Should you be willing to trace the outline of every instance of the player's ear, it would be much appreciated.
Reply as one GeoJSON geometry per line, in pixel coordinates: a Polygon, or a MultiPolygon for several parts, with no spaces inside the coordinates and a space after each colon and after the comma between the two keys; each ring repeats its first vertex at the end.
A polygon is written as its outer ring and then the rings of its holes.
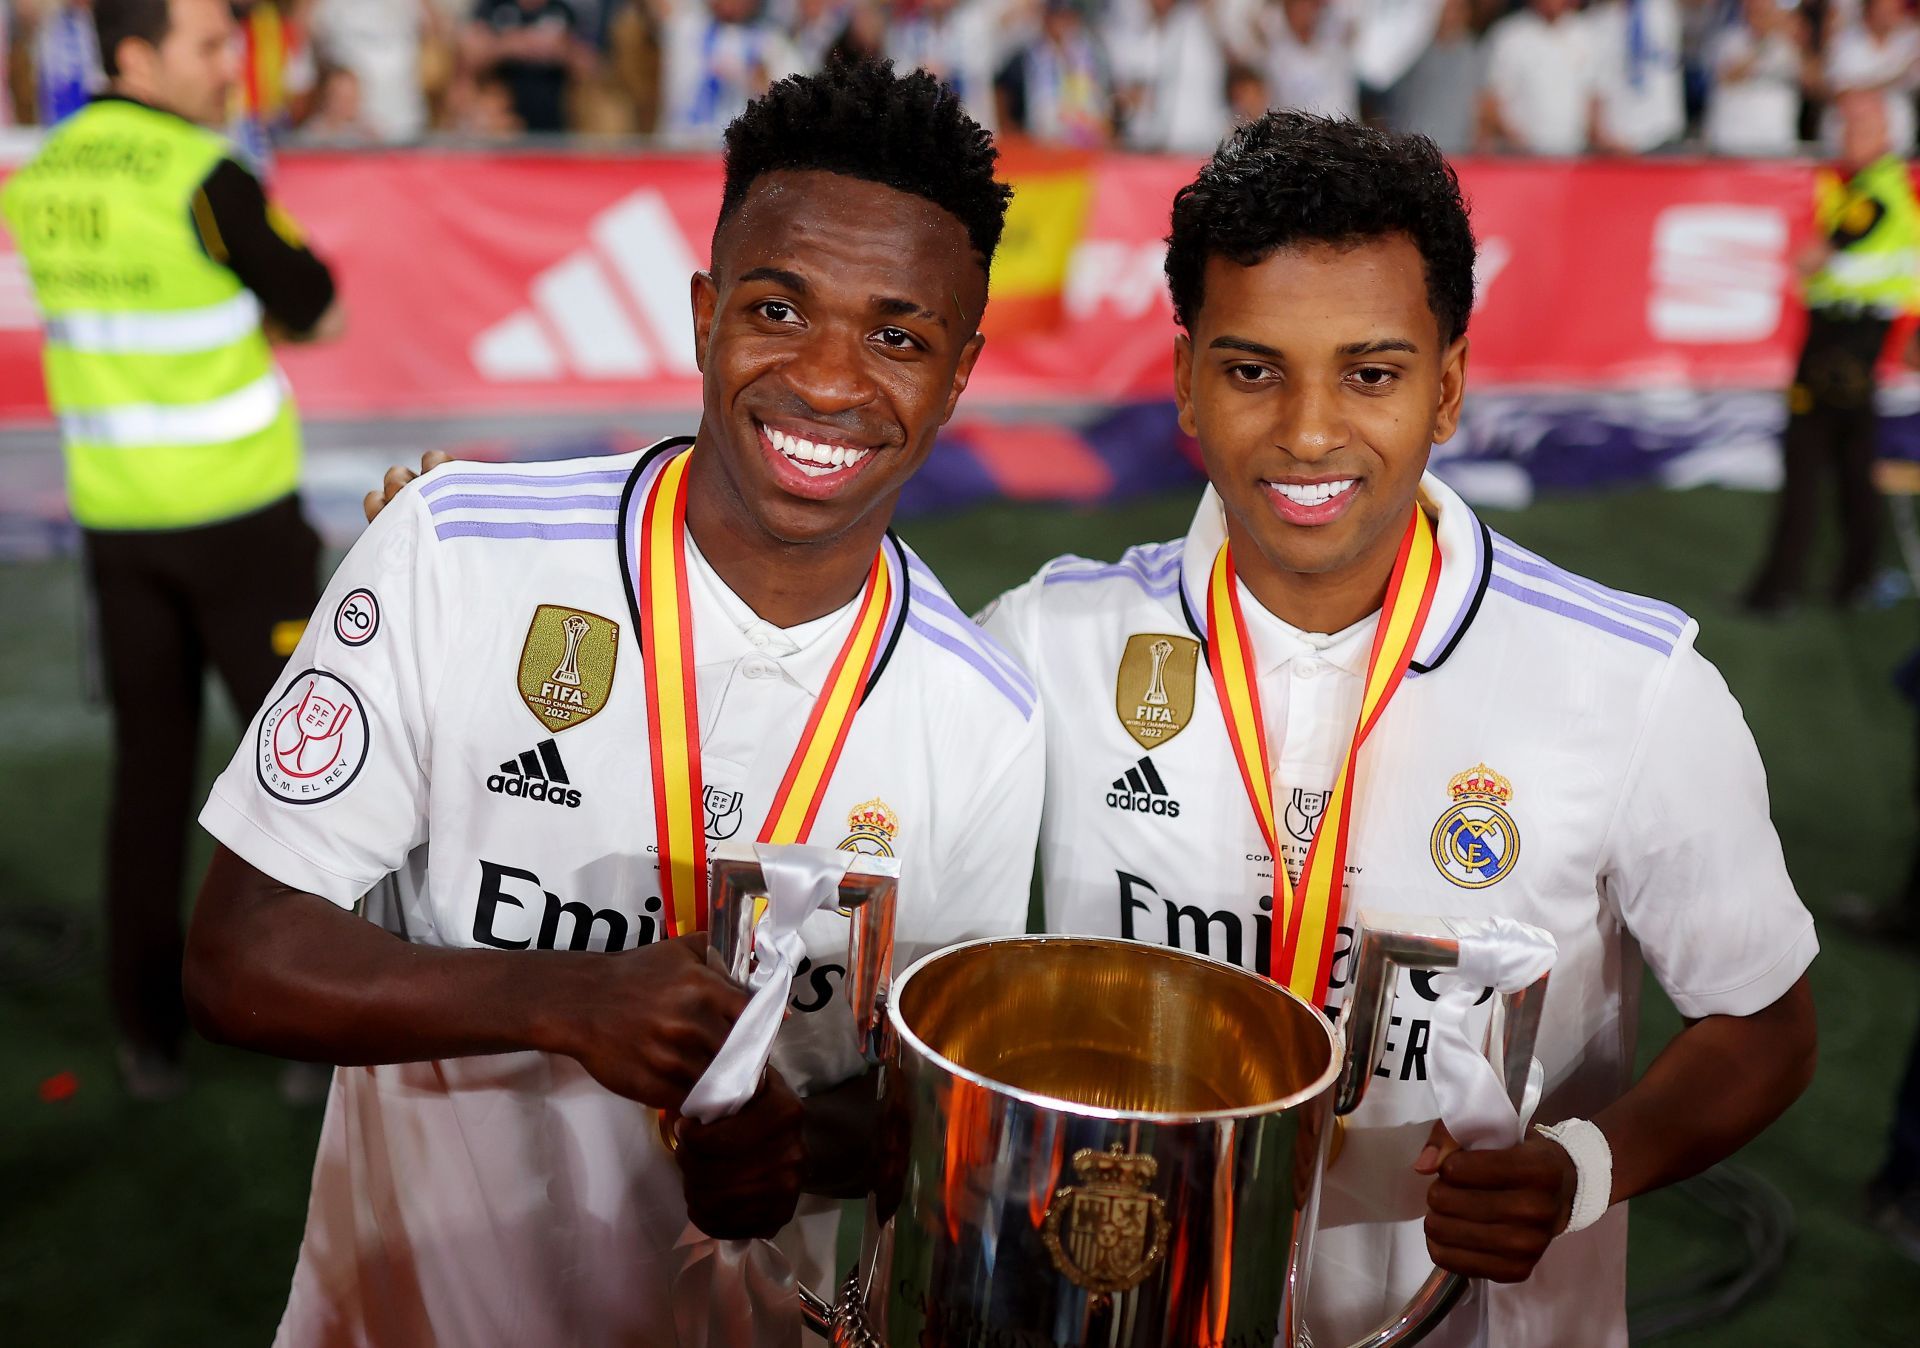
{"type": "Polygon", "coordinates": [[[696,271],[691,278],[691,305],[695,342],[696,368],[705,373],[708,342],[717,306],[717,284],[711,272],[696,271]]]}
{"type": "Polygon", "coordinates": [[[1433,443],[1444,443],[1452,437],[1457,429],[1464,395],[1468,357],[1468,339],[1463,334],[1442,355],[1441,394],[1436,414],[1433,443]]]}
{"type": "Polygon", "coordinates": [[[1192,339],[1188,333],[1182,332],[1176,336],[1174,347],[1174,374],[1179,426],[1186,435],[1197,438],[1197,424],[1194,416],[1192,395],[1193,351],[1192,339]]]}
{"type": "Polygon", "coordinates": [[[976,331],[961,352],[941,417],[941,424],[945,425],[955,411],[958,401],[968,384],[971,373],[985,344],[985,335],[976,331]]]}

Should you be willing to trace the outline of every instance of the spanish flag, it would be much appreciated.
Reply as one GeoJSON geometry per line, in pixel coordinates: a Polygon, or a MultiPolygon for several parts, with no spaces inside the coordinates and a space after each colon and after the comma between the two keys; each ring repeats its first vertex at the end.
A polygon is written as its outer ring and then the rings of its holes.
{"type": "Polygon", "coordinates": [[[1082,236],[1093,199],[1093,159],[1091,154],[1003,142],[1000,173],[1015,188],[1003,236],[991,272],[991,298],[982,328],[990,337],[1023,335],[1055,328],[1062,321],[1064,292],[1071,260],[1082,236]]]}

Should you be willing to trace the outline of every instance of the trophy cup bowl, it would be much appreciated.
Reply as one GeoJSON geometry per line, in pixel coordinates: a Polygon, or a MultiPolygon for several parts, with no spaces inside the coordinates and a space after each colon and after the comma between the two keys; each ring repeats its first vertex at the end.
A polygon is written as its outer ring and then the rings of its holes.
{"type": "MultiPolygon", "coordinates": [[[[896,1211],[870,1200],[860,1259],[831,1305],[807,1292],[808,1323],[840,1348],[1019,1344],[1129,1348],[1268,1348],[1276,1341],[1306,1345],[1302,1311],[1321,1176],[1338,1116],[1357,1106],[1377,1057],[1395,967],[1451,968],[1458,945],[1432,920],[1393,920],[1362,931],[1349,1022],[1359,1051],[1349,1052],[1323,1014],[1268,978],[1184,952],[1119,940],[1071,936],[993,937],[927,955],[892,984],[890,1091],[903,1092],[905,1176],[896,1211]]],[[[1465,1290],[1461,1278],[1436,1272],[1410,1305],[1361,1342],[1369,1348],[1416,1342],[1465,1290]]],[[[1496,1022],[1504,1081],[1524,1080],[1545,979],[1503,1000],[1496,1022]]]]}

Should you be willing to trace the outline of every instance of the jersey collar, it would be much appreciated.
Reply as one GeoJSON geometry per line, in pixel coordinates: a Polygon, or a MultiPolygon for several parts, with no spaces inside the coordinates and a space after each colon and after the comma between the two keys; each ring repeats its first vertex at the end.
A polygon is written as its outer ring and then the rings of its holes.
{"type": "MultiPolygon", "coordinates": [[[[1491,542],[1485,525],[1453,490],[1430,472],[1422,477],[1418,498],[1436,524],[1436,539],[1442,559],[1441,574],[1427,623],[1408,671],[1413,675],[1428,673],[1442,665],[1458,645],[1479,609],[1490,575],[1491,542]]],[[[1205,643],[1206,591],[1213,562],[1226,537],[1223,505],[1211,485],[1205,491],[1183,545],[1178,597],[1189,629],[1205,643]]]]}
{"type": "MultiPolygon", "coordinates": [[[[642,453],[622,491],[615,542],[635,645],[644,640],[636,588],[639,534],[645,492],[666,462],[694,442],[688,436],[661,440],[642,453]]],[[[703,590],[724,589],[724,583],[707,562],[689,556],[689,570],[689,587],[698,613],[708,614],[708,620],[695,637],[696,666],[735,661],[757,653],[729,608],[750,614],[751,609],[728,590],[726,595],[735,605],[722,604],[715,596],[702,597],[703,590]]],[[[776,656],[787,675],[812,695],[817,696],[831,672],[843,626],[858,601],[857,597],[844,610],[815,621],[825,631],[808,631],[802,649],[789,656],[776,656]]],[[[890,530],[881,545],[893,579],[892,599],[879,652],[862,697],[870,695],[890,661],[906,622],[911,595],[911,582],[905,553],[890,530]]]]}

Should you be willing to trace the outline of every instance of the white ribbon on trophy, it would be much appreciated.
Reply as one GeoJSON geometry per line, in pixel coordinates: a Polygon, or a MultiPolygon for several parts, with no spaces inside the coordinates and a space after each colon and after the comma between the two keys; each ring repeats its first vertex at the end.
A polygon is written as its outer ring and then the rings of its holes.
{"type": "Polygon", "coordinates": [[[1503,917],[1480,920],[1445,918],[1445,924],[1459,941],[1459,960],[1432,1016],[1430,1079],[1441,1120],[1455,1140],[1468,1149],[1503,1148],[1519,1144],[1541,1096],[1543,1075],[1538,1057],[1531,1059],[1522,1110],[1515,1111],[1496,1069],[1466,1033],[1466,1021],[1484,987],[1503,995],[1525,988],[1551,969],[1557,957],[1557,945],[1548,933],[1503,917]]]}
{"type": "MultiPolygon", "coordinates": [[[[687,1098],[681,1113],[707,1124],[740,1111],[758,1091],[789,1000],[791,981],[807,951],[799,929],[817,911],[838,906],[840,884],[856,853],[807,845],[754,844],[766,884],[767,909],[753,931],[754,965],[747,986],[752,998],[720,1050],[687,1098]]],[[[716,1240],[689,1223],[675,1245],[683,1253],[674,1288],[674,1318],[682,1348],[799,1348],[801,1323],[793,1269],[772,1242],[716,1240]]]]}

